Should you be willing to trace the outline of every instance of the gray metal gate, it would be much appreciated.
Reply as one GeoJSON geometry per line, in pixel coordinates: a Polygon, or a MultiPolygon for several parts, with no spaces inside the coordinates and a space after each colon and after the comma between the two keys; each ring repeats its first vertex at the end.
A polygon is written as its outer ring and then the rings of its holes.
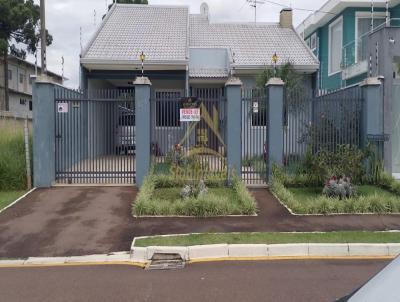
{"type": "Polygon", "coordinates": [[[356,147],[360,147],[361,143],[361,120],[362,98],[361,88],[358,85],[319,95],[315,95],[312,91],[303,91],[302,89],[293,91],[286,91],[285,95],[284,140],[284,165],[289,172],[293,172],[297,171],[307,153],[315,154],[322,150],[337,152],[340,145],[348,145],[356,147]]]}
{"type": "Polygon", "coordinates": [[[183,92],[175,91],[155,91],[155,97],[151,101],[151,143],[152,161],[156,173],[177,173],[182,177],[189,179],[195,179],[204,178],[211,175],[217,175],[224,177],[227,171],[226,162],[226,147],[225,140],[226,102],[222,89],[204,89],[192,89],[193,98],[183,98],[183,92]],[[180,122],[180,110],[188,104],[194,108],[200,108],[200,121],[186,122],[180,122]]]}
{"type": "Polygon", "coordinates": [[[241,169],[242,179],[249,185],[263,185],[267,183],[268,140],[268,98],[267,100],[268,95],[265,88],[243,89],[242,94],[242,170],[241,169]]]}
{"type": "Polygon", "coordinates": [[[55,133],[56,137],[55,152],[55,175],[57,183],[66,184],[133,184],[135,180],[135,106],[133,90],[101,90],[81,92],[69,90],[61,87],[55,87],[55,133]]]}

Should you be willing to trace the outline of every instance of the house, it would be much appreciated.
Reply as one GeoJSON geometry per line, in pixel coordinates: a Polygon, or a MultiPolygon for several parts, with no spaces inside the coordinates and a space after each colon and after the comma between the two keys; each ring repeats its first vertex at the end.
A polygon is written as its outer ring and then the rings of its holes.
{"type": "Polygon", "coordinates": [[[384,84],[381,93],[384,99],[384,105],[382,109],[382,115],[384,122],[384,137],[376,138],[383,149],[386,170],[392,172],[398,179],[400,175],[400,104],[399,100],[400,90],[400,0],[387,1],[383,0],[366,1],[354,0],[329,0],[317,11],[306,19],[298,26],[297,30],[320,61],[320,67],[318,75],[318,88],[324,90],[333,90],[358,84],[368,77],[379,77],[384,84]]]}
{"type": "MultiPolygon", "coordinates": [[[[387,59],[382,54],[376,44],[369,44],[370,34],[386,27],[396,28],[400,26],[400,0],[394,0],[389,1],[383,0],[365,1],[355,0],[329,0],[318,10],[307,18],[298,26],[297,30],[320,61],[320,67],[318,75],[318,88],[325,90],[332,90],[359,83],[370,74],[370,56],[372,61],[376,61],[376,56],[379,56],[380,62],[387,59]]],[[[398,69],[393,69],[390,74],[396,73],[398,78],[398,69]]],[[[382,75],[380,70],[379,74],[373,71],[372,76],[382,75]]]]}
{"type": "Polygon", "coordinates": [[[255,87],[257,75],[267,68],[272,68],[272,58],[275,52],[279,57],[278,64],[291,62],[298,71],[304,74],[308,81],[307,85],[311,86],[313,78],[319,66],[318,61],[292,26],[292,9],[281,10],[280,23],[218,23],[210,21],[208,4],[201,5],[201,14],[190,14],[188,6],[170,6],[114,4],[104,19],[100,27],[81,54],[82,88],[116,88],[129,87],[136,76],[141,75],[141,63],[139,56],[143,52],[146,57],[144,64],[144,75],[148,77],[152,83],[153,95],[157,96],[163,93],[171,93],[184,96],[195,95],[204,87],[221,90],[229,77],[234,76],[241,79],[245,87],[255,87]]]}
{"type": "MultiPolygon", "coordinates": [[[[19,118],[19,117],[23,118],[27,117],[31,119],[32,117],[32,110],[33,106],[32,99],[32,77],[42,69],[27,61],[15,56],[9,55],[8,58],[8,71],[7,75],[8,77],[9,99],[7,102],[5,98],[4,83],[4,61],[0,58],[0,111],[7,112],[8,115],[19,118]]],[[[48,71],[48,75],[54,83],[62,84],[62,76],[48,71]]]]}
{"type": "MultiPolygon", "coordinates": [[[[145,54],[144,69],[144,76],[148,77],[152,84],[152,99],[156,100],[156,110],[153,123],[155,127],[153,136],[158,154],[166,154],[174,144],[181,143],[185,128],[179,124],[179,108],[175,100],[185,96],[191,96],[216,100],[224,96],[226,83],[230,77],[240,78],[244,88],[255,88],[257,76],[267,68],[273,68],[273,57],[275,53],[278,57],[278,65],[290,62],[298,72],[304,75],[304,85],[311,90],[319,64],[317,59],[294,29],[292,23],[292,9],[282,9],[279,23],[218,23],[210,20],[208,4],[203,3],[199,14],[190,14],[188,6],[114,4],[104,19],[100,27],[81,54],[82,88],[91,90],[96,89],[120,89],[130,87],[133,80],[142,74],[141,54],[145,54]],[[166,102],[157,102],[162,99],[166,102]]],[[[210,126],[203,125],[189,139],[200,144],[210,139],[209,145],[215,152],[223,152],[223,134],[211,133],[210,126]]],[[[222,105],[209,102],[206,106],[214,123],[219,124],[217,132],[223,132],[224,109],[222,105]]],[[[258,136],[264,125],[252,123],[252,135],[258,136]]],[[[263,150],[262,143],[258,150],[263,150]]]]}

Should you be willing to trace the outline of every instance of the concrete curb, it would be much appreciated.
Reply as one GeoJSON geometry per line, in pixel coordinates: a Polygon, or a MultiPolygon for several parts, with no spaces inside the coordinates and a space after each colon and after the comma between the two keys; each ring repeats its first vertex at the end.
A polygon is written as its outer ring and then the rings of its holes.
{"type": "Polygon", "coordinates": [[[144,260],[144,256],[142,261],[132,261],[130,252],[116,252],[116,253],[93,255],[83,256],[61,257],[31,257],[26,259],[6,260],[0,260],[0,268],[9,267],[24,267],[47,266],[70,265],[94,265],[117,264],[127,264],[142,267],[148,262],[144,260]]]}
{"type": "Polygon", "coordinates": [[[321,244],[307,243],[305,244],[223,244],[181,247],[132,247],[131,252],[121,252],[105,254],[83,256],[61,257],[31,257],[26,259],[6,260],[0,260],[0,268],[27,267],[60,266],[99,265],[128,265],[137,266],[143,268],[150,262],[154,253],[179,253],[184,261],[195,262],[229,260],[252,260],[307,259],[362,259],[381,258],[390,259],[400,254],[400,243],[396,244],[321,244]]]}
{"type": "Polygon", "coordinates": [[[13,206],[26,197],[34,191],[37,189],[35,188],[33,188],[22,196],[20,197],[16,200],[4,208],[0,210],[0,214],[2,213],[13,206]]]}
{"type": "Polygon", "coordinates": [[[262,259],[285,257],[313,258],[318,257],[324,258],[329,257],[335,258],[336,257],[348,258],[357,257],[394,257],[400,254],[400,243],[390,244],[325,244],[305,243],[303,244],[222,244],[183,247],[138,247],[132,246],[131,253],[131,260],[138,262],[146,262],[151,261],[151,257],[155,252],[160,253],[179,253],[184,260],[189,261],[193,261],[205,259],[223,259],[252,258],[264,258],[262,259]]]}

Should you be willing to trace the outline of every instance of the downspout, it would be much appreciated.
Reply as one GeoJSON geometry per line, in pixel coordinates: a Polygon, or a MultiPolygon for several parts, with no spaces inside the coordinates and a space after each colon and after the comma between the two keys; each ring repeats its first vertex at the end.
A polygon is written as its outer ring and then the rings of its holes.
{"type": "Polygon", "coordinates": [[[185,87],[185,96],[187,97],[191,96],[189,94],[189,67],[187,64],[186,68],[186,72],[185,87]]]}

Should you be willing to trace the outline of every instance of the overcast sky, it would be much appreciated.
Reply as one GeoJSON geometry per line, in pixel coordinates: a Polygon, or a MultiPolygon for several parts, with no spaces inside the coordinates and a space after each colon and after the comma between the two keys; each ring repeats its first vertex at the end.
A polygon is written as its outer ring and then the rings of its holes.
{"type": "MultiPolygon", "coordinates": [[[[82,44],[85,45],[101,22],[102,17],[106,12],[108,6],[113,0],[46,0],[46,26],[53,36],[53,43],[48,49],[48,70],[61,74],[62,67],[61,58],[63,55],[65,59],[65,76],[70,79],[64,84],[70,87],[77,88],[79,83],[80,28],[82,26],[82,44]]],[[[249,22],[254,21],[254,9],[249,6],[245,0],[207,0],[210,10],[211,22],[237,21],[244,22],[249,22]]],[[[277,22],[279,19],[279,13],[282,7],[268,2],[259,6],[257,11],[258,21],[267,22],[277,22]]],[[[274,2],[297,8],[313,10],[319,9],[326,0],[274,0],[274,2]]],[[[149,0],[149,4],[171,4],[186,5],[190,6],[191,13],[199,13],[201,4],[205,0],[149,0]]],[[[303,10],[294,10],[294,24],[297,25],[311,12],[303,10]]],[[[33,62],[32,56],[28,56],[28,60],[33,62]]]]}

